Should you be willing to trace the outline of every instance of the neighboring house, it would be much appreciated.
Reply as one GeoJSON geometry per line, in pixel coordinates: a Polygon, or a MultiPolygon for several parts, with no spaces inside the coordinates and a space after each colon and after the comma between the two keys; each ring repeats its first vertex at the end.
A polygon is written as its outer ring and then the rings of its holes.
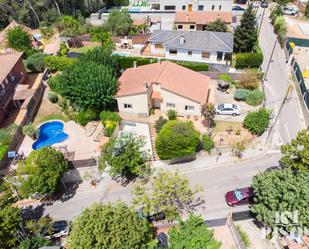
{"type": "Polygon", "coordinates": [[[146,117],[149,116],[151,108],[156,108],[165,113],[170,109],[176,110],[178,114],[186,116],[188,115],[201,116],[201,104],[206,103],[213,98],[209,95],[213,94],[209,87],[210,77],[183,67],[171,62],[165,61],[164,62],[160,62],[127,69],[121,76],[119,79],[119,90],[115,98],[117,99],[118,107],[120,113],[129,114],[146,117]]]}
{"type": "Polygon", "coordinates": [[[233,4],[233,0],[148,0],[148,2],[151,6],[151,9],[154,9],[164,11],[232,11],[233,4]]]}
{"type": "Polygon", "coordinates": [[[175,60],[189,61],[210,63],[219,64],[227,64],[231,57],[233,50],[233,34],[228,32],[193,31],[177,31],[155,30],[149,39],[150,45],[150,51],[153,56],[163,56],[168,59],[175,60]]]}
{"type": "Polygon", "coordinates": [[[18,85],[24,83],[27,77],[27,74],[25,69],[23,63],[22,53],[13,52],[9,53],[0,54],[0,122],[8,115],[10,110],[20,106],[22,104],[17,100],[13,100],[13,96],[18,85]]]}
{"type": "Polygon", "coordinates": [[[231,12],[223,11],[202,11],[204,12],[198,11],[189,12],[187,11],[178,11],[180,12],[176,12],[174,23],[177,30],[182,30],[186,31],[191,30],[197,30],[201,31],[205,30],[206,27],[208,23],[216,21],[217,19],[221,19],[229,28],[232,22],[232,14],[231,12]]]}

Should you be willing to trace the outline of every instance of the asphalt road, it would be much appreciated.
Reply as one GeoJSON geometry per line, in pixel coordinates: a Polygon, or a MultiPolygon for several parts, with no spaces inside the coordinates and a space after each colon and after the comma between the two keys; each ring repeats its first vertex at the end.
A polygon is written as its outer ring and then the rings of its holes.
{"type": "MultiPolygon", "coordinates": [[[[277,42],[273,55],[272,61],[270,64],[265,83],[266,103],[266,107],[272,110],[275,116],[277,116],[290,82],[292,84],[289,66],[286,62],[286,57],[283,50],[277,42]]],[[[285,143],[290,142],[292,138],[294,138],[299,130],[305,128],[305,125],[299,102],[295,88],[289,96],[289,100],[284,104],[277,123],[272,130],[271,139],[272,148],[276,148],[285,143]]],[[[269,9],[266,9],[259,37],[259,43],[264,55],[264,60],[262,66],[262,71],[266,72],[267,67],[275,42],[277,38],[273,31],[274,30],[269,18],[269,9]]],[[[258,16],[262,15],[262,8],[259,9],[258,16]]]]}

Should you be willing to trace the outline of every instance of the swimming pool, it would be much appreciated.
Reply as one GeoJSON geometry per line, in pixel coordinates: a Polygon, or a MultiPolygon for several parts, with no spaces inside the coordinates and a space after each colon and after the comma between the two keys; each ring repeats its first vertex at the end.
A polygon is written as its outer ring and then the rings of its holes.
{"type": "Polygon", "coordinates": [[[50,146],[56,143],[59,143],[65,141],[68,137],[68,133],[67,135],[64,131],[64,123],[60,121],[50,121],[41,125],[39,129],[40,133],[39,134],[39,138],[33,143],[32,148],[35,150],[39,149],[46,146],[50,146]]]}
{"type": "Polygon", "coordinates": [[[111,54],[117,56],[121,56],[125,57],[129,56],[129,53],[125,52],[114,52],[111,54]]]}

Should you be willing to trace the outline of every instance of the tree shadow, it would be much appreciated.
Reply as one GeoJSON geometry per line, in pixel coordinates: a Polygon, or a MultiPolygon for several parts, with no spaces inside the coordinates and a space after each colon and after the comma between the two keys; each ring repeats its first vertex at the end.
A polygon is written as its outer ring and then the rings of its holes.
{"type": "Polygon", "coordinates": [[[44,213],[45,207],[44,203],[41,204],[36,206],[34,206],[30,205],[21,209],[21,215],[24,220],[38,220],[42,217],[44,213]]]}

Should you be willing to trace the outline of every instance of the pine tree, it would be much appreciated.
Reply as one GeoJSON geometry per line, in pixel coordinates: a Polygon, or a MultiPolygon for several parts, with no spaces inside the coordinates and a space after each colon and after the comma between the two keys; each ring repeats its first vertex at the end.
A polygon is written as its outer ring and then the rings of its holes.
{"type": "Polygon", "coordinates": [[[242,17],[240,26],[238,26],[235,32],[234,37],[234,51],[237,52],[252,52],[253,49],[257,42],[257,37],[256,18],[251,5],[249,7],[244,13],[242,17]]]}

